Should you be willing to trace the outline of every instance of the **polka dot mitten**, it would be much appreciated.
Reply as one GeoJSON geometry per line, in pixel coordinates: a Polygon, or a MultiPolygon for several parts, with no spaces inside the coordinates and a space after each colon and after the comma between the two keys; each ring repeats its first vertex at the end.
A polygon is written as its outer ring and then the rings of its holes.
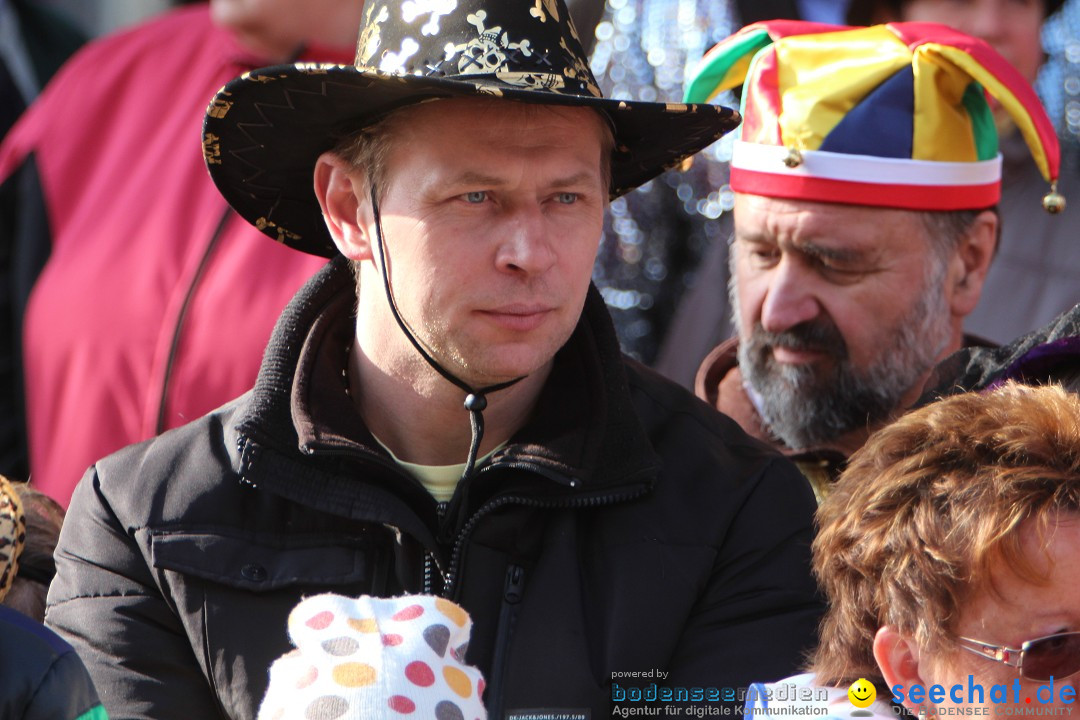
{"type": "Polygon", "coordinates": [[[472,623],[466,612],[453,602],[438,597],[414,595],[395,598],[349,597],[327,594],[304,599],[289,615],[288,630],[296,649],[275,661],[270,670],[270,683],[257,720],[487,720],[482,700],[484,681],[479,670],[463,663],[472,623]]]}

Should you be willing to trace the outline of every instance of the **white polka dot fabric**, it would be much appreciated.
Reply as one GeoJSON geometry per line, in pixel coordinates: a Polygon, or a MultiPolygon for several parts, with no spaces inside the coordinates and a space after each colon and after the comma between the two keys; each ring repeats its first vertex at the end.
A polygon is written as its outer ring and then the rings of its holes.
{"type": "Polygon", "coordinates": [[[482,701],[484,682],[479,670],[463,663],[472,623],[466,612],[450,600],[429,596],[405,596],[397,598],[348,597],[329,594],[304,599],[290,614],[288,631],[296,649],[276,661],[270,669],[270,684],[257,720],[391,720],[487,720],[482,701]]]}

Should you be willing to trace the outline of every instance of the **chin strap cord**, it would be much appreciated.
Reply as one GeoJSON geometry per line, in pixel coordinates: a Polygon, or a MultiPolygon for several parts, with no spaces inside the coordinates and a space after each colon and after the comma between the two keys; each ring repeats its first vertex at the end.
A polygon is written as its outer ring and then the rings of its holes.
{"type": "Polygon", "coordinates": [[[484,421],[482,413],[487,407],[486,394],[510,387],[525,378],[524,376],[478,389],[474,389],[440,365],[420,342],[400,314],[391,287],[388,271],[387,256],[376,189],[372,182],[370,193],[380,265],[380,270],[385,295],[393,317],[401,330],[422,358],[445,379],[466,393],[464,408],[470,413],[471,440],[464,471],[462,475],[463,481],[472,476],[484,431],[484,421]]]}

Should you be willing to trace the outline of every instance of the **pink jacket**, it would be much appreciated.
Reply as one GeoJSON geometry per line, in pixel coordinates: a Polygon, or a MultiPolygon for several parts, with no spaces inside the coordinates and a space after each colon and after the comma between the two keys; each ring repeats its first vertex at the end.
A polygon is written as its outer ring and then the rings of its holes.
{"type": "MultiPolygon", "coordinates": [[[[48,259],[29,296],[22,336],[30,471],[33,484],[65,505],[85,469],[101,456],[203,415],[251,387],[274,322],[295,291],[325,261],[277,245],[227,209],[204,169],[200,136],[204,109],[215,91],[234,76],[264,63],[241,49],[227,33],[212,26],[206,4],[171,12],[149,23],[89,45],[62,69],[0,146],[0,184],[21,169],[36,166],[51,239],[48,259]]],[[[351,63],[351,52],[305,54],[304,59],[351,63]]]]}

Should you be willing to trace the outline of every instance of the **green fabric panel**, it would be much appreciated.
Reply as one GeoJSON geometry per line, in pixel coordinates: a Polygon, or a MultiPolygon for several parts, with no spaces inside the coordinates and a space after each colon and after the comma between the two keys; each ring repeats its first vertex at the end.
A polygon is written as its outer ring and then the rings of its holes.
{"type": "MultiPolygon", "coordinates": [[[[736,64],[771,44],[772,40],[766,29],[762,28],[732,43],[725,51],[714,58],[691,79],[684,92],[684,101],[690,103],[704,103],[716,92],[736,64]]],[[[728,87],[734,87],[742,84],[745,75],[728,87]]]]}
{"type": "Polygon", "coordinates": [[[99,704],[74,719],[75,720],[108,720],[108,716],[103,706],[99,704]]]}
{"type": "Polygon", "coordinates": [[[979,83],[973,81],[966,89],[962,98],[962,102],[969,114],[976,147],[977,160],[981,161],[995,158],[999,151],[998,136],[992,113],[986,99],[985,91],[979,83]]]}

